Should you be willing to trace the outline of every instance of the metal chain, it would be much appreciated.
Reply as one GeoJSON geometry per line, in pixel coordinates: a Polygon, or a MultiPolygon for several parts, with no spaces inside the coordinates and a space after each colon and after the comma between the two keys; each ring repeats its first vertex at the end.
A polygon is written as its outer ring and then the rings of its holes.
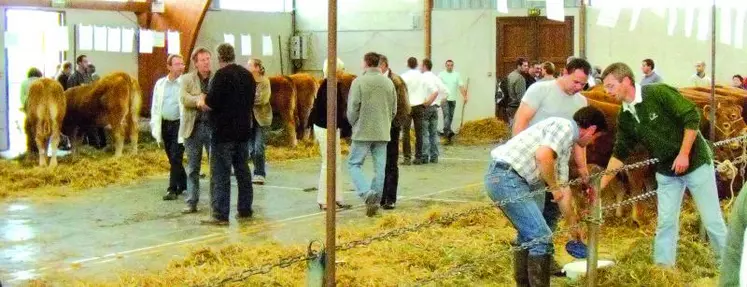
{"type": "MultiPolygon", "coordinates": [[[[503,200],[484,206],[472,208],[465,211],[446,215],[441,217],[380,233],[367,238],[352,241],[336,246],[337,251],[349,250],[357,247],[369,245],[375,241],[397,237],[406,233],[418,231],[422,228],[436,224],[449,224],[464,216],[477,213],[493,207],[501,207],[511,203],[515,203],[545,193],[548,189],[544,187],[532,192],[513,198],[503,200]]],[[[275,263],[270,263],[250,268],[217,282],[217,286],[229,282],[242,281],[251,276],[268,273],[276,267],[285,268],[300,262],[315,259],[319,256],[315,254],[311,256],[305,255],[297,255],[280,259],[275,263]]],[[[556,232],[548,236],[532,240],[512,249],[526,249],[543,240],[551,240],[553,236],[567,232],[587,222],[602,224],[604,219],[594,219],[587,216],[575,225],[556,232]]],[[[616,169],[598,172],[589,176],[589,180],[605,175],[644,167],[660,162],[656,157],[620,167],[616,169]]],[[[607,211],[619,207],[633,204],[651,197],[657,192],[653,190],[635,197],[603,207],[601,211],[607,211]]],[[[712,144],[716,147],[738,141],[747,140],[747,135],[738,136],[712,144]]],[[[585,179],[579,178],[560,185],[558,187],[568,187],[582,183],[585,179]]],[[[453,274],[465,269],[473,264],[467,264],[448,272],[453,274]]]]}

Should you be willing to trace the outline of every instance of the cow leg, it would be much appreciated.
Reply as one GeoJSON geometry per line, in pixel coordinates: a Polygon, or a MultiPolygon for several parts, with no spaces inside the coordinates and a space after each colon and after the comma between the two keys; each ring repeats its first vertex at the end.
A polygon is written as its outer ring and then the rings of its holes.
{"type": "Polygon", "coordinates": [[[52,130],[51,129],[50,146],[51,157],[50,161],[49,166],[53,168],[57,166],[57,153],[58,147],[60,140],[60,131],[58,126],[56,122],[52,122],[51,126],[52,130]]]}
{"type": "Polygon", "coordinates": [[[284,114],[285,128],[285,134],[288,139],[290,139],[290,143],[293,148],[297,145],[296,130],[296,122],[294,117],[290,114],[284,114]]]}
{"type": "Polygon", "coordinates": [[[132,115],[132,116],[128,118],[127,130],[127,134],[129,138],[130,142],[132,146],[132,154],[137,154],[138,152],[139,128],[138,124],[137,115],[132,115]]]}
{"type": "MultiPolygon", "coordinates": [[[[631,189],[631,197],[641,195],[644,188],[645,175],[642,169],[634,169],[626,172],[628,176],[631,189]]],[[[642,207],[640,201],[634,203],[632,208],[632,212],[631,216],[633,221],[639,226],[642,226],[642,215],[641,211],[642,207]]]]}
{"type": "Polygon", "coordinates": [[[46,160],[46,140],[48,134],[44,132],[43,128],[40,126],[42,125],[41,121],[38,121],[35,130],[36,130],[35,137],[36,144],[38,152],[39,162],[39,166],[44,167],[47,165],[46,160]]]}
{"type": "Polygon", "coordinates": [[[124,126],[119,122],[115,123],[117,124],[112,125],[112,135],[114,140],[115,146],[115,157],[120,157],[122,154],[124,143],[124,126]]]}

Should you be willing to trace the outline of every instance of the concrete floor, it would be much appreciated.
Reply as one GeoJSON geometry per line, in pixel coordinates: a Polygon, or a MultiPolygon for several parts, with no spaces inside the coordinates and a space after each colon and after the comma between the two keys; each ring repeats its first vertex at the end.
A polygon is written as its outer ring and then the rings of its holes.
{"type": "MultiPolygon", "coordinates": [[[[269,163],[267,182],[264,186],[254,185],[254,201],[255,219],[237,223],[234,218],[236,196],[233,188],[231,223],[229,227],[200,226],[199,220],[209,215],[207,179],[202,180],[202,193],[199,214],[182,215],[183,196],[176,201],[161,201],[168,180],[164,176],[134,186],[110,187],[84,192],[82,196],[49,199],[42,201],[19,200],[0,204],[3,219],[0,223],[0,279],[3,286],[18,286],[30,278],[42,276],[95,279],[115,279],[118,272],[156,271],[164,268],[170,260],[183,258],[191,249],[206,246],[214,247],[235,242],[253,243],[271,240],[283,243],[298,243],[324,238],[324,215],[316,204],[316,191],[305,192],[304,189],[316,187],[319,170],[319,158],[269,163]]],[[[442,154],[438,165],[400,166],[400,187],[397,209],[417,212],[431,205],[445,205],[466,201],[487,201],[485,194],[474,189],[481,186],[491,146],[442,146],[442,154]]],[[[373,223],[365,215],[361,200],[354,195],[347,171],[343,168],[343,181],[346,202],[354,204],[354,209],[339,213],[338,224],[342,226],[373,223]]],[[[367,174],[371,174],[370,159],[366,164],[367,174]]]]}

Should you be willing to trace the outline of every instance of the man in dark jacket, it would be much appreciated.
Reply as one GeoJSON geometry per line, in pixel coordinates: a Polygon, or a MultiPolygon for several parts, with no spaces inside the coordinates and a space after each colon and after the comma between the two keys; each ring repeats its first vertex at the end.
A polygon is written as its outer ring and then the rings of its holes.
{"type": "Polygon", "coordinates": [[[256,84],[250,72],[245,68],[234,63],[235,59],[234,47],[225,43],[218,46],[217,51],[220,69],[214,75],[206,98],[204,110],[210,110],[209,119],[214,128],[211,141],[211,155],[210,159],[211,171],[211,194],[212,216],[202,222],[206,224],[227,225],[230,211],[230,178],[232,165],[236,177],[238,188],[237,219],[250,218],[253,213],[252,209],[253,193],[248,164],[248,151],[246,147],[253,137],[252,132],[253,118],[252,111],[256,88],[256,84]]]}
{"type": "Polygon", "coordinates": [[[380,203],[383,209],[393,209],[396,202],[398,185],[399,172],[398,167],[399,145],[399,136],[401,131],[401,127],[405,125],[405,122],[409,120],[410,108],[407,91],[407,87],[403,79],[398,75],[392,72],[388,65],[388,60],[385,55],[380,55],[380,60],[379,65],[383,74],[389,78],[394,85],[397,96],[397,110],[390,129],[390,140],[387,145],[387,153],[385,171],[385,177],[383,195],[380,203]]]}

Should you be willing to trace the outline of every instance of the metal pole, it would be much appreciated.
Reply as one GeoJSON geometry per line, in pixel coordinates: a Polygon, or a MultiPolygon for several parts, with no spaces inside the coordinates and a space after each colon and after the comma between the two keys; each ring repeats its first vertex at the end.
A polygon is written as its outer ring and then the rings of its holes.
{"type": "Polygon", "coordinates": [[[590,216],[594,219],[594,222],[589,222],[589,228],[588,232],[589,238],[589,248],[587,256],[587,286],[596,286],[597,278],[598,254],[599,235],[600,227],[599,222],[601,219],[601,202],[598,184],[596,184],[592,203],[592,208],[590,216]]]}
{"type": "Polygon", "coordinates": [[[713,0],[712,9],[712,26],[711,32],[712,36],[711,43],[711,93],[710,104],[711,108],[710,115],[710,134],[709,136],[711,141],[715,141],[715,134],[716,120],[715,111],[717,106],[715,100],[715,71],[716,65],[715,61],[716,47],[716,0],[713,0]]]}
{"type": "Polygon", "coordinates": [[[326,254],[326,286],[336,286],[335,279],[335,273],[336,219],[336,167],[338,163],[336,162],[337,130],[337,76],[336,64],[337,62],[337,0],[329,0],[328,5],[328,31],[327,72],[327,142],[326,153],[328,165],[327,166],[327,196],[326,200],[327,204],[326,215],[326,244],[325,248],[326,254]]]}

